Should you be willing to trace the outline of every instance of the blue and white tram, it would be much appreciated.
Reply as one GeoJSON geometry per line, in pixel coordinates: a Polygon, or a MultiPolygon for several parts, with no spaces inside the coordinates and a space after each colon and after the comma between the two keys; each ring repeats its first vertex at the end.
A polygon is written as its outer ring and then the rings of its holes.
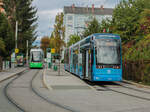
{"type": "Polygon", "coordinates": [[[121,39],[119,35],[115,34],[110,34],[104,33],[106,34],[100,33],[95,33],[97,34],[93,34],[81,40],[75,44],[65,50],[64,57],[65,57],[64,62],[65,63],[64,66],[65,70],[66,70],[79,76],[80,78],[85,79],[92,81],[121,81],[122,79],[122,64],[121,45],[121,39]]]}

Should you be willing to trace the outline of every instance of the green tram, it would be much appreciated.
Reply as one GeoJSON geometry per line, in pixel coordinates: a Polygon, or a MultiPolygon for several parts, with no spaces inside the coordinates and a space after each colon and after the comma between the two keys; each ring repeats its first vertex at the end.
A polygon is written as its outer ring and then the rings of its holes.
{"type": "Polygon", "coordinates": [[[42,49],[31,49],[30,52],[30,58],[29,67],[32,68],[43,68],[44,62],[44,53],[42,49]]]}

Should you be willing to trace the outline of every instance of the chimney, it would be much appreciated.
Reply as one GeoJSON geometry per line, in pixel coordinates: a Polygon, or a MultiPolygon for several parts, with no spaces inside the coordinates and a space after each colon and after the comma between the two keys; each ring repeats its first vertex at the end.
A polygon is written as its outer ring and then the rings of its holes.
{"type": "Polygon", "coordinates": [[[100,7],[101,10],[104,10],[104,6],[102,4],[100,7]]]}
{"type": "Polygon", "coordinates": [[[74,13],[75,10],[75,4],[72,4],[72,9],[74,13]]]}
{"type": "Polygon", "coordinates": [[[92,4],[92,13],[94,13],[94,4],[92,4]]]}

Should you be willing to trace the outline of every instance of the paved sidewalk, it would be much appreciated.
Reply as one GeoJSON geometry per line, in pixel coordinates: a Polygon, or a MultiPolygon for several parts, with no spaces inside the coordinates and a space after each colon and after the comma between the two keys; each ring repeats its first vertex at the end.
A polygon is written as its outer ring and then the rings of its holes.
{"type": "Polygon", "coordinates": [[[58,70],[57,72],[52,70],[53,69],[46,69],[44,75],[44,80],[45,84],[47,87],[47,88],[55,90],[73,90],[71,89],[75,90],[73,89],[78,90],[78,89],[81,90],[85,90],[92,89],[92,87],[91,87],[84,82],[82,80],[66,71],[62,69],[61,68],[61,72],[59,76],[58,74],[58,70]]]}
{"type": "Polygon", "coordinates": [[[18,68],[10,69],[6,70],[2,72],[0,72],[0,82],[1,82],[14,76],[19,73],[24,71],[25,70],[27,69],[24,67],[16,67],[18,68]]]}
{"type": "Polygon", "coordinates": [[[116,93],[112,91],[97,91],[88,85],[77,77],[61,69],[61,74],[62,75],[58,76],[58,72],[55,72],[51,69],[46,69],[45,71],[44,69],[43,81],[49,90],[47,93],[43,94],[44,95],[49,99],[57,104],[67,107],[71,109],[75,112],[149,112],[150,106],[149,108],[150,102],[139,99],[125,95],[116,93]]]}

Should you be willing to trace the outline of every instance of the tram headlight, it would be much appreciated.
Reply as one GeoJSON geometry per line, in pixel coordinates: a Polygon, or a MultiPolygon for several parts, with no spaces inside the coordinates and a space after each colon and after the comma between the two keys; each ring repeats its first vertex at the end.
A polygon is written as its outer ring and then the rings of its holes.
{"type": "Polygon", "coordinates": [[[104,68],[104,66],[102,65],[97,65],[96,67],[100,69],[104,68]]]}
{"type": "Polygon", "coordinates": [[[114,69],[120,69],[120,66],[116,65],[117,66],[113,66],[114,69]]]}

